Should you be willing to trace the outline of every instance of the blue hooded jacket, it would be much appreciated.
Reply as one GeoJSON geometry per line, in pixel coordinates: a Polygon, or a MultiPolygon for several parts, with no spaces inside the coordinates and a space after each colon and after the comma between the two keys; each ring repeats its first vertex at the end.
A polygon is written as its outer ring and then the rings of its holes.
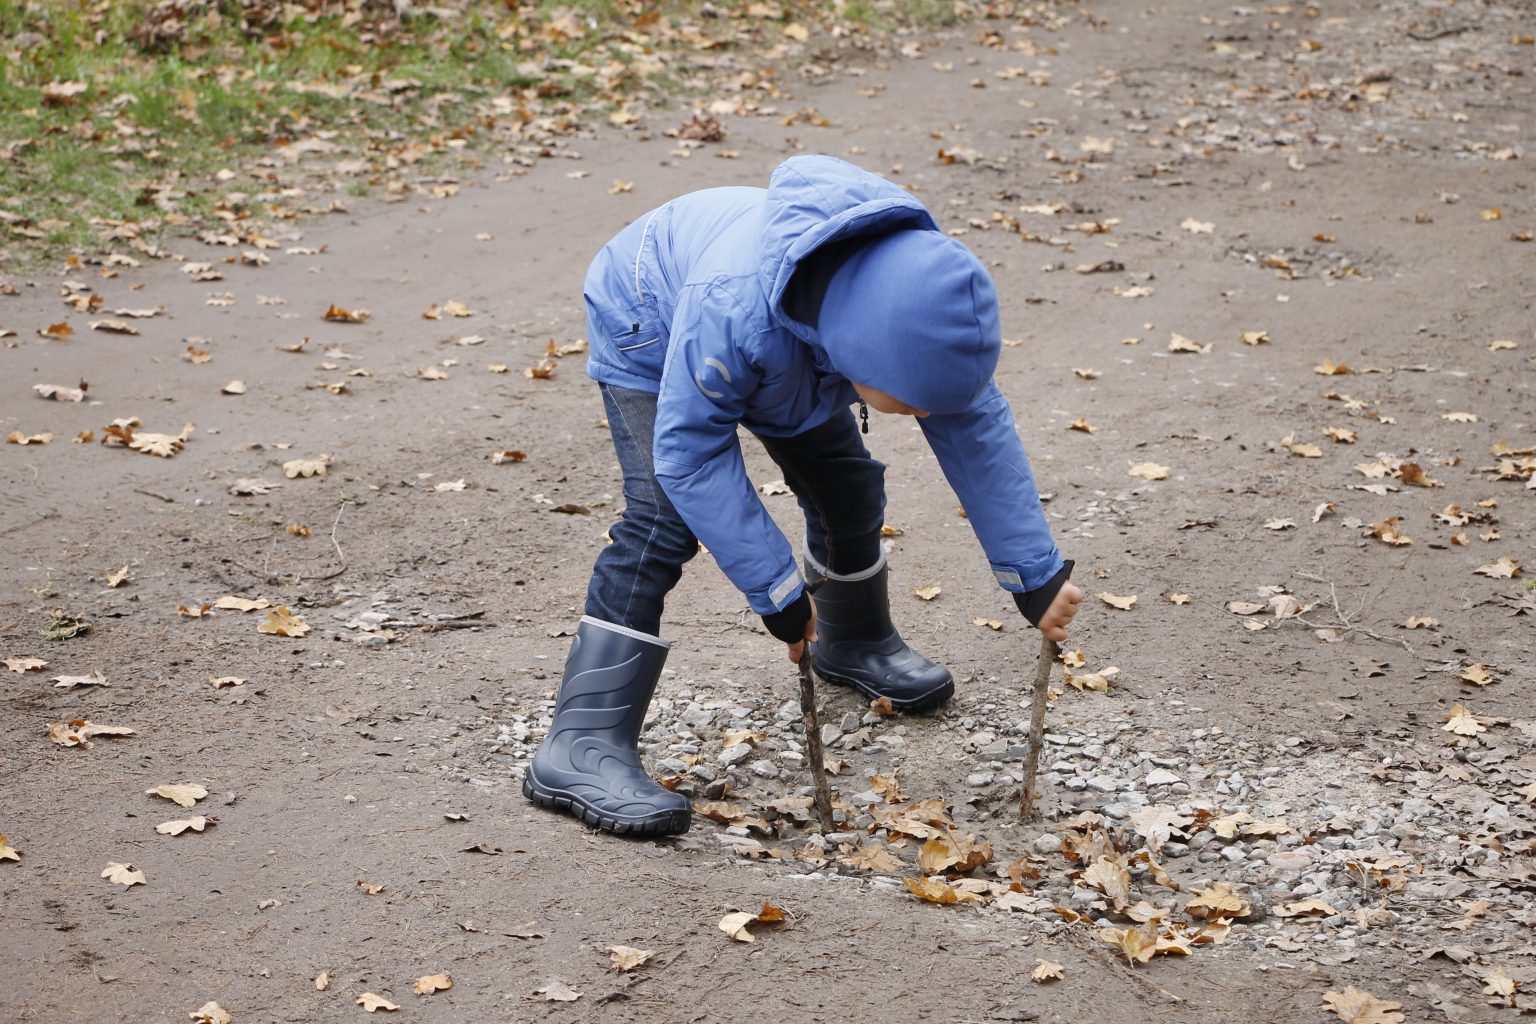
{"type": "Polygon", "coordinates": [[[849,380],[884,391],[931,415],[918,421],[1004,589],[1018,594],[1041,587],[1063,568],[1008,403],[992,379],[1001,340],[996,297],[989,275],[964,245],[944,235],[927,209],[901,187],[835,158],[798,155],[777,167],[767,188],[723,187],[687,194],[643,216],[606,245],[589,268],[584,290],[589,322],[589,376],[602,383],[658,394],[653,454],[655,475],[679,514],[760,616],[780,612],[804,589],[792,546],[772,520],[745,472],[737,425],[764,436],[793,436],[815,427],[859,399],[849,380]],[[861,236],[878,236],[831,271],[814,325],[799,321],[784,306],[795,272],[823,247],[861,236]]]}

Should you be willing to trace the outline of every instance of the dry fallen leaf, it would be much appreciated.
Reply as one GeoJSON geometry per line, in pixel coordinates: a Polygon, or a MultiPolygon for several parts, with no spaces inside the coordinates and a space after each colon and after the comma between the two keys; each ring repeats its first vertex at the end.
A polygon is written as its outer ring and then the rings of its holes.
{"type": "Polygon", "coordinates": [[[215,1001],[209,1001],[195,1011],[191,1012],[189,1016],[195,1024],[232,1024],[234,1018],[215,1001]]]}
{"type": "Polygon", "coordinates": [[[916,596],[925,601],[931,601],[938,597],[941,592],[941,588],[936,585],[913,588],[913,592],[916,596]]]}
{"type": "Polygon", "coordinates": [[[283,463],[283,471],[286,478],[291,479],[302,477],[324,476],[330,460],[329,455],[323,455],[314,459],[296,459],[283,463]]]}
{"type": "Polygon", "coordinates": [[[1386,543],[1393,546],[1404,546],[1412,543],[1410,538],[1400,533],[1397,528],[1399,517],[1393,516],[1381,521],[1370,524],[1371,534],[1386,543]]]}
{"type": "Polygon", "coordinates": [[[532,1001],[561,1002],[571,1002],[580,998],[583,994],[574,990],[564,983],[557,980],[549,983],[535,990],[534,994],[526,998],[532,1001]]]}
{"type": "Polygon", "coordinates": [[[1135,604],[1137,600],[1137,595],[1122,596],[1107,592],[1100,592],[1096,596],[1106,604],[1120,610],[1130,610],[1135,604]]]}
{"type": "Polygon", "coordinates": [[[1509,579],[1521,574],[1521,563],[1507,556],[1502,556],[1497,561],[1477,567],[1474,573],[1497,579],[1509,579]]]}
{"type": "Polygon", "coordinates": [[[348,310],[333,304],[329,305],[323,316],[326,321],[335,322],[360,323],[364,322],[371,316],[367,309],[348,310]]]}
{"type": "Polygon", "coordinates": [[[128,863],[109,862],[99,876],[115,884],[120,884],[126,887],[147,884],[143,872],[135,868],[128,863]]]}
{"type": "Polygon", "coordinates": [[[1099,429],[1091,425],[1084,417],[1079,417],[1069,424],[1066,429],[1090,434],[1094,433],[1099,429]]]}
{"type": "Polygon", "coordinates": [[[1129,905],[1130,874],[1126,868],[1109,857],[1100,857],[1082,873],[1081,881],[1100,890],[1111,902],[1112,908],[1118,911],[1129,905]]]}
{"type": "Polygon", "coordinates": [[[413,986],[413,993],[420,995],[429,995],[439,991],[444,991],[452,988],[453,983],[450,975],[445,973],[437,975],[423,976],[416,981],[413,986]]]}
{"type": "Polygon", "coordinates": [[[356,1003],[361,1006],[366,1012],[373,1013],[381,1010],[388,1012],[396,1011],[400,1008],[388,1000],[371,992],[364,992],[356,998],[356,1003]]]}
{"type": "Polygon", "coordinates": [[[45,660],[33,657],[6,657],[3,662],[6,668],[13,672],[21,673],[39,670],[47,667],[49,663],[45,660]]]}
{"type": "Polygon", "coordinates": [[[182,783],[178,784],[165,784],[146,790],[146,795],[157,796],[169,800],[185,808],[193,807],[197,801],[208,796],[208,790],[200,784],[182,783]]]}
{"type": "Polygon", "coordinates": [[[983,617],[979,617],[972,620],[974,625],[984,626],[994,631],[1002,631],[1004,627],[1003,623],[999,620],[989,619],[983,617]]]}
{"type": "Polygon", "coordinates": [[[53,677],[53,681],[56,688],[67,689],[84,686],[96,686],[105,687],[110,685],[99,669],[93,669],[89,675],[61,675],[53,677]]]}
{"type": "Polygon", "coordinates": [[[959,890],[940,879],[920,878],[903,878],[903,883],[914,895],[925,901],[940,904],[975,903],[982,902],[981,898],[973,894],[959,890]]]}
{"type": "Polygon", "coordinates": [[[1128,475],[1152,481],[1169,479],[1169,468],[1153,462],[1129,463],[1128,475]]]}
{"type": "Polygon", "coordinates": [[[1454,705],[1442,730],[1463,736],[1474,736],[1487,730],[1484,722],[1462,705],[1458,703],[1454,705]]]}
{"type": "Polygon", "coordinates": [[[1038,983],[1045,983],[1052,980],[1064,979],[1064,969],[1061,964],[1041,958],[1037,958],[1037,964],[1031,972],[1031,978],[1038,983]]]}
{"type": "Polygon", "coordinates": [[[1479,686],[1486,686],[1497,682],[1497,678],[1490,671],[1487,665],[1478,663],[1470,666],[1457,676],[1459,680],[1479,686]]]}
{"type": "Polygon", "coordinates": [[[761,911],[757,913],[739,912],[729,914],[720,920],[718,927],[735,941],[747,943],[755,942],[755,936],[747,929],[747,925],[754,922],[769,923],[778,923],[783,921],[785,916],[782,909],[765,902],[761,911]]]}
{"type": "Polygon", "coordinates": [[[1195,890],[1194,897],[1185,906],[1184,911],[1191,916],[1214,920],[1225,918],[1248,916],[1251,912],[1251,904],[1237,895],[1233,890],[1230,883],[1217,881],[1205,890],[1195,890]]]}
{"type": "Polygon", "coordinates": [[[49,727],[49,739],[60,746],[78,746],[84,749],[89,749],[93,746],[89,739],[94,736],[111,736],[134,735],[134,730],[129,727],[98,725],[84,719],[77,719],[66,722],[52,722],[49,727]]]}
{"type": "Polygon", "coordinates": [[[213,603],[214,609],[244,612],[266,609],[271,606],[271,602],[264,598],[249,599],[231,595],[224,595],[217,598],[213,603]]]}
{"type": "Polygon", "coordinates": [[[1405,1017],[1400,1011],[1402,1004],[1379,999],[1364,991],[1349,986],[1342,992],[1324,992],[1326,1007],[1348,1024],[1403,1024],[1405,1017]]]}
{"type": "Polygon", "coordinates": [[[1277,917],[1284,918],[1310,916],[1328,917],[1337,914],[1338,910],[1325,900],[1318,898],[1313,898],[1285,904],[1276,908],[1271,912],[1277,917]]]}
{"type": "Polygon", "coordinates": [[[311,628],[302,616],[293,614],[286,606],[281,605],[269,611],[267,619],[258,625],[259,633],[289,637],[303,637],[311,628]]]}
{"type": "Polygon", "coordinates": [[[17,850],[10,846],[6,836],[0,834],[0,861],[6,861],[6,860],[18,862],[21,860],[21,851],[17,850]]]}
{"type": "Polygon", "coordinates": [[[625,945],[615,945],[608,947],[611,956],[612,968],[619,973],[624,973],[635,970],[655,954],[653,950],[643,950],[625,945]]]}
{"type": "Polygon", "coordinates": [[[156,826],[156,832],[165,835],[177,836],[187,831],[203,832],[208,825],[217,823],[217,819],[204,816],[198,816],[193,818],[166,822],[156,826]]]}
{"type": "Polygon", "coordinates": [[[1201,354],[1208,353],[1212,347],[1211,343],[1202,344],[1175,332],[1171,332],[1171,339],[1168,345],[1168,351],[1174,353],[1184,353],[1201,354]]]}

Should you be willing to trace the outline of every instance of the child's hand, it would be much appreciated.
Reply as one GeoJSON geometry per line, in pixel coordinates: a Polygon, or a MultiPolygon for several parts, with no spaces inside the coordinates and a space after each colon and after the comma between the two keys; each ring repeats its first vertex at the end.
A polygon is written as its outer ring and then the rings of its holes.
{"type": "Polygon", "coordinates": [[[1048,638],[1058,643],[1064,642],[1067,637],[1067,627],[1076,615],[1083,597],[1083,591],[1069,580],[1063,583],[1060,589],[1038,624],[1040,631],[1048,638]]]}
{"type": "Polygon", "coordinates": [[[816,628],[816,615],[813,598],[811,602],[811,613],[806,625],[803,639],[788,645],[788,657],[791,662],[798,665],[805,655],[807,642],[813,642],[817,639],[816,628]]]}

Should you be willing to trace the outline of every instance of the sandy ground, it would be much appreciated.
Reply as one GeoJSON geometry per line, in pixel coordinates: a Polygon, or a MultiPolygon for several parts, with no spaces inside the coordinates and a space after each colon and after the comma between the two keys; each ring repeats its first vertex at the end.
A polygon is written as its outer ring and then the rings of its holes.
{"type": "MultiPolygon", "coordinates": [[[[364,991],[393,1000],[399,1020],[727,1021],[758,1012],[793,1021],[1324,1021],[1326,991],[1367,990],[1419,1021],[1516,1019],[1492,972],[1536,986],[1533,952],[1533,545],[1533,257],[1531,26],[1512,5],[1354,3],[1248,10],[1205,1],[1156,7],[1110,2],[1055,29],[995,21],[901,54],[786,67],[774,116],[723,117],[730,137],[682,156],[661,132],[684,114],[576,139],[530,169],[495,163],[452,198],[366,205],[284,236],[263,267],[189,240],[186,261],[212,261],[224,280],[199,282],[175,263],[8,278],[0,429],[54,440],[0,448],[0,657],[46,659],[46,668],[0,674],[0,829],[22,859],[0,862],[0,1020],[23,1022],[180,1021],[212,999],[241,1022],[359,1019],[364,991]],[[854,804],[874,774],[895,775],[912,798],[945,800],[959,827],[993,843],[998,863],[1034,857],[1033,906],[928,905],[907,894],[916,847],[892,845],[907,869],[883,875],[816,858],[803,825],[771,833],[704,820],[674,842],[618,841],[527,805],[519,790],[620,484],[597,397],[575,354],[544,380],[523,371],[584,334],[578,291],[587,259],[623,223],[676,193],[722,183],[764,184],[774,164],[797,150],[838,153],[910,186],[994,268],[1010,341],[999,367],[1064,549],[1089,593],[1138,597],[1128,612],[1091,597],[1070,643],[1109,691],[1067,689],[1051,708],[1044,823],[1015,823],[1019,730],[1038,643],[996,586],[931,456],[908,421],[876,417],[870,445],[888,463],[895,609],[908,638],[960,679],[956,701],[939,715],[856,724],[865,709],[845,690],[822,693],[827,722],[854,713],[837,790],[854,804]],[[1135,966],[1059,905],[1126,928],[1053,841],[1097,826],[1128,854],[1144,803],[1184,817],[1156,854],[1180,890],[1135,867],[1135,897],[1170,907],[1225,879],[1256,908],[1219,944],[1135,966]],[[148,432],[196,427],[174,459],[69,439],[134,415],[148,432]],[[229,594],[284,604],[313,628],[299,639],[257,632],[268,611],[182,614],[229,594]],[[750,944],[729,941],[716,922],[769,901],[789,916],[750,944]],[[49,743],[49,723],[81,718],[135,730],[80,750],[49,743]],[[131,337],[90,330],[109,309],[161,306],[131,337]],[[1200,823],[1233,812],[1282,825],[1223,840],[1200,823]],[[187,811],[144,791],[184,781],[210,794],[187,811]],[[42,402],[30,386],[91,384],[84,404],[42,402]],[[42,640],[56,608],[90,624],[76,639],[42,640]],[[609,969],[616,943],[656,951],[635,973],[609,969]],[[156,823],[198,815],[218,818],[201,834],[157,835],[156,823]],[[1273,913],[1312,893],[1332,901],[1327,918],[1273,913]],[[147,884],[125,888],[99,876],[109,862],[132,863],[147,884]],[[324,455],[325,476],[285,479],[283,463],[324,455]],[[372,311],[362,325],[322,321],[329,304],[372,311]],[[60,305],[61,290],[104,296],[96,314],[60,305]],[[423,309],[452,299],[473,314],[427,321],[423,309]],[[442,972],[452,990],[413,995],[415,979],[442,972]],[[1031,982],[1038,957],[1063,965],[1061,981],[1031,982]],[[1443,729],[1459,702],[1475,717],[1462,735],[1443,729]],[[99,669],[109,687],[53,685],[99,669]],[[76,329],[65,343],[36,333],[63,319],[76,329]],[[232,495],[235,480],[270,481],[266,494],[232,495]],[[537,994],[554,981],[582,994],[566,1002],[537,994]],[[1128,475],[1141,462],[1168,467],[1163,481],[1128,475]],[[1175,334],[1208,351],[1169,351],[1175,334]]],[[[731,783],[731,801],[758,809],[805,785],[804,772],[723,770],[716,761],[727,726],[786,736],[794,670],[712,563],[691,565],[664,627],[674,646],[646,749],[731,783]],[[690,707],[709,723],[675,734],[690,707]]],[[[792,498],[768,495],[768,505],[794,535],[792,498]]],[[[757,480],[777,475],[749,444],[757,480]]]]}

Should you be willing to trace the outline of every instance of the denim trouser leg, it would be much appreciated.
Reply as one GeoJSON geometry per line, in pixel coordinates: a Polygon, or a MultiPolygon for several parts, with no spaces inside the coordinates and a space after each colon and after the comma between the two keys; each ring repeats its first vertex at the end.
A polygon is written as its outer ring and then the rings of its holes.
{"type": "Polygon", "coordinates": [[[697,539],[678,514],[655,477],[652,456],[657,396],[641,391],[600,385],[614,446],[623,475],[623,491],[626,503],[620,519],[609,531],[612,542],[599,553],[589,584],[585,614],[658,637],[665,598],[681,576],[683,565],[699,551],[697,539]]]}
{"type": "MultiPolygon", "coordinates": [[[[698,542],[656,480],[652,458],[657,396],[641,391],[600,384],[615,448],[623,474],[626,505],[620,519],[609,531],[612,542],[598,556],[588,588],[585,614],[657,636],[666,596],[679,580],[684,564],[698,552],[698,542]]],[[[880,554],[879,532],[884,512],[884,465],[873,458],[861,440],[851,412],[843,409],[822,425],[790,438],[757,436],[795,494],[806,517],[808,547],[813,558],[836,574],[856,574],[875,564],[880,554]]]]}
{"type": "Polygon", "coordinates": [[[795,494],[805,515],[807,548],[818,564],[839,575],[853,575],[874,566],[880,555],[880,531],[885,503],[884,464],[874,459],[862,441],[851,411],[843,408],[818,427],[791,437],[758,436],[770,456],[784,473],[786,482],[795,494]]]}

